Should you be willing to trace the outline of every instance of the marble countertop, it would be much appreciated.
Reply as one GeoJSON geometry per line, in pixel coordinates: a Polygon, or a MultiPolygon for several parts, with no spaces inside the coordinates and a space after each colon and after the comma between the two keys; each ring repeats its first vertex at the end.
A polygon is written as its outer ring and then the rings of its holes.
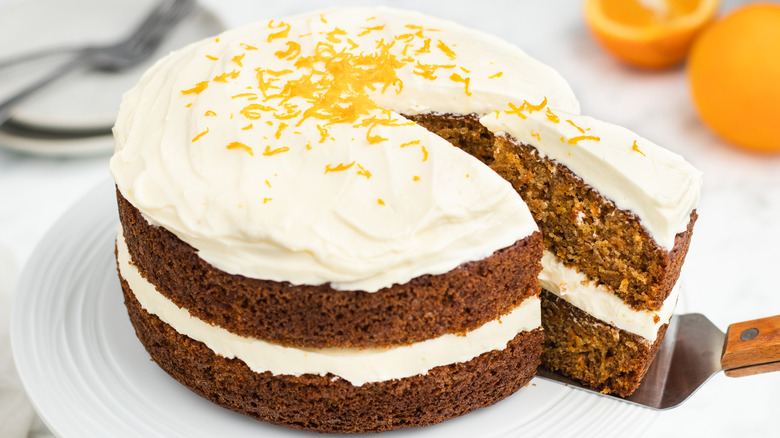
{"type": "MultiPolygon", "coordinates": [[[[724,143],[701,124],[692,107],[683,67],[653,74],[622,67],[595,45],[583,23],[580,0],[530,1],[486,1],[476,7],[474,2],[460,1],[336,1],[327,3],[337,5],[365,3],[390,4],[442,16],[500,36],[524,48],[528,53],[557,69],[568,80],[580,100],[583,113],[624,126],[684,156],[705,174],[698,220],[683,273],[684,290],[677,310],[704,314],[724,332],[730,323],[780,314],[780,291],[771,274],[780,262],[780,155],[762,156],[743,152],[724,143]]],[[[44,233],[66,209],[98,183],[106,179],[108,154],[71,158],[29,155],[0,148],[0,307],[8,307],[8,292],[44,233]]],[[[654,425],[638,436],[700,436],[719,437],[776,435],[777,390],[780,386],[780,372],[732,379],[719,373],[681,407],[655,414],[654,425]]],[[[320,1],[254,2],[247,0],[203,0],[231,27],[263,18],[269,18],[316,8],[325,3],[320,1]]],[[[730,10],[742,2],[725,0],[721,10],[730,10]]],[[[0,403],[2,407],[2,385],[8,385],[7,378],[0,378],[0,403]]],[[[0,372],[9,366],[0,360],[0,372]]],[[[0,436],[4,424],[0,414],[0,436]]],[[[0,338],[8,331],[1,327],[0,338]]]]}

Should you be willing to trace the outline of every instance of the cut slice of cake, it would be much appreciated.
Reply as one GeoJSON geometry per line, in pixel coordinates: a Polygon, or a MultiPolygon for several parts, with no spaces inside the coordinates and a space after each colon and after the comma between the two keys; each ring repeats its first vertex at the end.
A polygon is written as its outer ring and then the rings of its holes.
{"type": "Polygon", "coordinates": [[[639,384],[662,340],[677,299],[679,274],[690,240],[700,194],[701,174],[681,157],[623,128],[588,117],[549,108],[544,101],[536,106],[525,102],[480,118],[480,122],[497,135],[492,169],[513,184],[529,206],[544,236],[545,252],[540,282],[543,289],[543,319],[546,337],[543,364],[595,389],[627,397],[639,384]]]}

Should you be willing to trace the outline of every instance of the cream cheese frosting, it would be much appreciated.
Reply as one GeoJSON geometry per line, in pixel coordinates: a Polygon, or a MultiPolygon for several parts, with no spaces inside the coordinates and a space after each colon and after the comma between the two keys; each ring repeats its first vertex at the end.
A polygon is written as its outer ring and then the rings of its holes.
{"type": "Polygon", "coordinates": [[[625,128],[589,117],[550,108],[545,100],[512,106],[508,109],[496,111],[481,118],[480,122],[496,134],[507,134],[519,142],[534,146],[542,157],[547,157],[566,166],[603,196],[614,202],[618,208],[633,212],[660,247],[668,251],[673,248],[676,234],[686,230],[690,220],[690,213],[698,206],[702,181],[702,174],[680,156],[645,139],[625,128]]]}
{"type": "Polygon", "coordinates": [[[163,226],[194,247],[205,261],[229,273],[298,284],[331,284],[334,288],[373,291],[423,275],[444,273],[467,261],[478,260],[525,237],[537,229],[524,203],[507,183],[481,163],[401,115],[431,112],[482,115],[511,101],[546,98],[552,107],[578,113],[579,105],[567,83],[556,72],[504,41],[453,23],[412,12],[385,8],[351,8],[332,10],[249,25],[191,45],[159,61],[123,99],[114,131],[117,146],[109,167],[120,192],[153,224],[163,226]]]}
{"type": "Polygon", "coordinates": [[[355,386],[424,374],[435,367],[468,361],[483,353],[506,348],[508,342],[521,332],[536,329],[541,326],[540,301],[537,296],[531,296],[510,312],[464,335],[449,334],[409,345],[385,348],[348,348],[302,349],[281,346],[252,338],[240,336],[191,316],[186,309],[180,308],[158,292],[155,287],[144,278],[133,264],[119,226],[116,243],[119,270],[142,307],[181,334],[203,343],[215,353],[226,358],[238,358],[254,371],[260,373],[269,371],[275,375],[332,374],[348,381],[355,386]]]}
{"type": "Polygon", "coordinates": [[[551,252],[545,249],[542,260],[542,271],[539,276],[540,286],[594,317],[623,330],[639,335],[651,342],[655,342],[659,328],[670,321],[679,295],[679,282],[674,286],[658,311],[645,311],[633,309],[608,289],[589,280],[586,276],[575,269],[566,266],[551,252]]]}

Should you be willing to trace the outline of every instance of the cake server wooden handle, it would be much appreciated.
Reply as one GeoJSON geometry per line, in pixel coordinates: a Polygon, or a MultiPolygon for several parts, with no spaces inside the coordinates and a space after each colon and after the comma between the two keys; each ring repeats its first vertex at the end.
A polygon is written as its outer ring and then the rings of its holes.
{"type": "Polygon", "coordinates": [[[726,334],[721,360],[721,364],[726,375],[732,377],[739,377],[773,371],[780,371],[780,315],[737,323],[730,325],[726,334]]]}

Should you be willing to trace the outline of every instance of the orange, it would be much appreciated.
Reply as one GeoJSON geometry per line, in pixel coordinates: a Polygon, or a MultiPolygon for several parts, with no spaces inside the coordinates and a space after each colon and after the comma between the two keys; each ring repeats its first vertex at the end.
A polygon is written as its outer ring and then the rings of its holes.
{"type": "Polygon", "coordinates": [[[770,152],[780,152],[780,5],[763,4],[744,7],[732,13],[706,30],[692,47],[688,63],[687,74],[695,106],[704,122],[717,133],[734,144],[753,151],[770,152]]]}
{"type": "Polygon", "coordinates": [[[608,51],[622,61],[633,66],[648,69],[662,69],[679,64],[685,57],[694,39],[706,25],[712,21],[718,6],[718,0],[587,0],[585,4],[585,20],[597,40],[608,51]]]}

